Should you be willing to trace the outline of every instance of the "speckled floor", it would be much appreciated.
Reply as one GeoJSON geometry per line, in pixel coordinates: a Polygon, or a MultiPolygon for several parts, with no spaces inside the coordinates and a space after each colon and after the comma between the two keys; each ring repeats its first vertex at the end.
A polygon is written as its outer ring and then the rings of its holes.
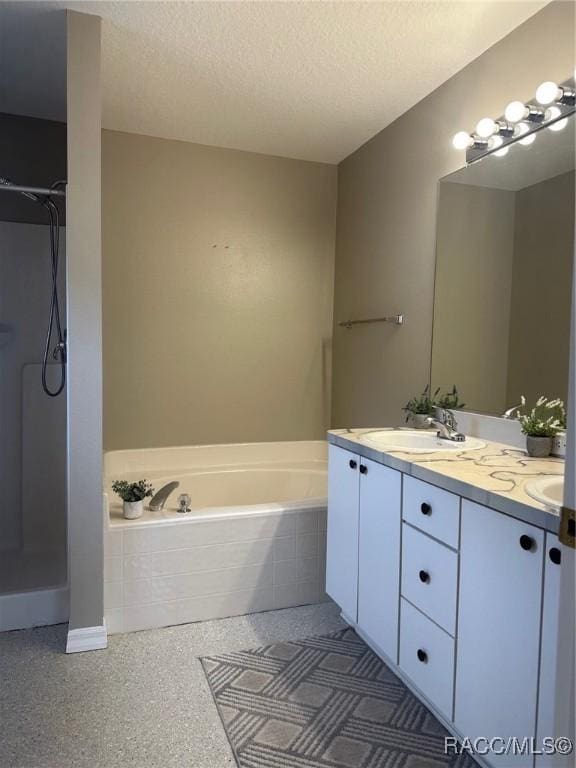
{"type": "Polygon", "coordinates": [[[235,763],[199,661],[198,657],[265,645],[274,642],[332,632],[345,627],[333,602],[316,605],[111,637],[108,650],[67,656],[63,653],[67,629],[66,625],[1,634],[0,639],[0,767],[5,768],[193,768],[227,768],[235,763]]]}

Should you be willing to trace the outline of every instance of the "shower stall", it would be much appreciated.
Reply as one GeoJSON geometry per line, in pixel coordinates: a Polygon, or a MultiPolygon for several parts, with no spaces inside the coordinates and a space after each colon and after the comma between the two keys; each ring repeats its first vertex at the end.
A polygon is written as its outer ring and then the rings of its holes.
{"type": "MultiPolygon", "coordinates": [[[[19,179],[0,176],[0,592],[0,631],[65,620],[67,615],[67,491],[66,400],[66,271],[64,246],[65,182],[58,181],[45,188],[18,184],[19,179]]],[[[10,131],[17,119],[4,115],[2,125],[10,131]]],[[[29,126],[27,118],[19,119],[29,126]]]]}

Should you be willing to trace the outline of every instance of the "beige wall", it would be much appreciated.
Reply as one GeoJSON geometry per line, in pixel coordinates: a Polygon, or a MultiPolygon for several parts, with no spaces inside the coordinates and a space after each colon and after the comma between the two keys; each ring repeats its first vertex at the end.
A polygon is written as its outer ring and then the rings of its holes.
{"type": "Polygon", "coordinates": [[[68,529],[69,548],[70,630],[103,625],[103,518],[102,495],[102,360],[101,327],[101,133],[100,46],[101,21],[98,17],[67,11],[67,46],[68,176],[67,199],[68,225],[66,231],[68,314],[68,529]]]}
{"type": "Polygon", "coordinates": [[[533,403],[540,395],[567,399],[569,360],[569,340],[572,272],[574,259],[574,172],[570,172],[521,190],[516,195],[515,247],[511,303],[510,354],[507,401],[511,405],[519,402],[522,394],[533,403]]]}
{"type": "Polygon", "coordinates": [[[175,445],[321,438],[329,422],[330,368],[336,192],[336,167],[115,132],[103,132],[104,343],[105,449],[175,445]]]}
{"type": "Polygon", "coordinates": [[[459,183],[441,183],[439,193],[437,250],[431,382],[434,391],[438,386],[445,390],[456,384],[467,407],[476,411],[502,414],[506,407],[514,234],[515,192],[467,185],[459,183]]]}
{"type": "Polygon", "coordinates": [[[393,424],[401,422],[401,406],[430,379],[430,367],[435,255],[436,208],[438,179],[464,165],[464,154],[453,149],[450,140],[457,130],[472,129],[481,116],[498,116],[512,99],[530,99],[539,83],[546,79],[561,81],[571,76],[574,66],[574,4],[556,1],[539,12],[367,143],[339,166],[335,299],[334,320],[375,316],[402,311],[407,316],[404,327],[374,325],[347,330],[334,328],[333,427],[393,424]]]}

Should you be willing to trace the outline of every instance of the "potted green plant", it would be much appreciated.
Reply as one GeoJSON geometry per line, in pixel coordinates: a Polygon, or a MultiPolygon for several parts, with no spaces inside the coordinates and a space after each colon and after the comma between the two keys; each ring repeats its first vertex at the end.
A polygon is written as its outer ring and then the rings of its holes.
{"type": "Polygon", "coordinates": [[[543,458],[550,455],[552,447],[552,442],[562,429],[562,423],[559,417],[558,409],[561,401],[557,400],[550,400],[543,396],[539,397],[534,406],[530,409],[526,408],[526,398],[522,394],[521,405],[518,411],[518,418],[522,431],[526,436],[526,448],[529,456],[537,458],[543,458]]]}
{"type": "Polygon", "coordinates": [[[117,480],[112,483],[112,490],[123,500],[123,514],[125,519],[136,519],[142,516],[143,512],[143,500],[147,497],[151,497],[155,491],[150,483],[143,479],[135,482],[131,482],[124,480],[117,480]]]}
{"type": "Polygon", "coordinates": [[[406,414],[406,422],[411,424],[416,429],[422,429],[430,427],[429,419],[434,414],[435,402],[435,398],[438,394],[439,388],[432,397],[430,394],[430,387],[428,384],[421,394],[410,399],[402,409],[406,414]]]}
{"type": "Polygon", "coordinates": [[[435,407],[447,410],[456,410],[464,408],[466,404],[461,401],[456,385],[454,384],[451,390],[443,394],[436,398],[434,403],[435,407]]]}

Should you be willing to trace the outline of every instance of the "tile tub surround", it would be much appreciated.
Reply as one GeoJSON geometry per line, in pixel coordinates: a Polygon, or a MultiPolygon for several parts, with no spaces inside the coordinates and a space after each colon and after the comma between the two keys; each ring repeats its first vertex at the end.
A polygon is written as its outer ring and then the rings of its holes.
{"type": "Polygon", "coordinates": [[[327,600],[324,591],[326,540],[326,507],[306,510],[289,510],[275,513],[226,516],[208,521],[191,517],[171,523],[111,526],[105,534],[105,618],[109,633],[134,631],[315,603],[327,600]]]}
{"type": "Polygon", "coordinates": [[[547,510],[545,506],[531,498],[524,489],[526,482],[537,477],[549,475],[564,476],[564,460],[557,458],[535,459],[529,458],[524,450],[507,445],[486,440],[485,447],[468,451],[464,448],[460,451],[421,453],[417,454],[399,451],[381,451],[363,442],[363,435],[384,428],[342,429],[328,432],[328,442],[437,486],[463,497],[554,533],[559,533],[559,516],[547,510]]]}

